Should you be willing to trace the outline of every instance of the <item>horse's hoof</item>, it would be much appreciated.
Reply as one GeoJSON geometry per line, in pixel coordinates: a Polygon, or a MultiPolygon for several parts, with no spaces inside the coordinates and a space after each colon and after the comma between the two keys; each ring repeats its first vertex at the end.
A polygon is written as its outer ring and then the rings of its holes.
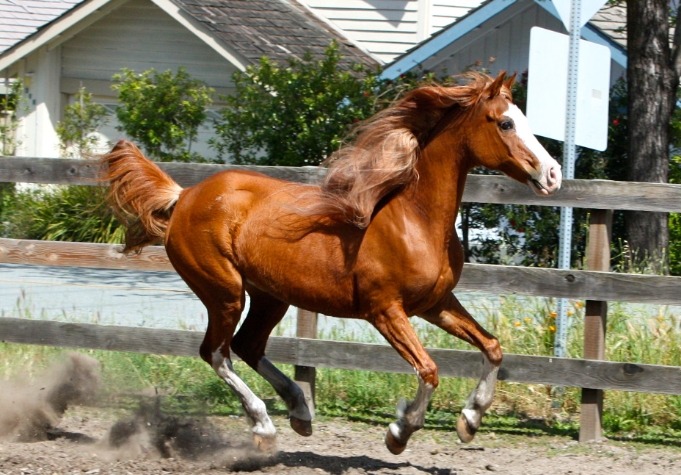
{"type": "Polygon", "coordinates": [[[254,434],[254,443],[257,449],[262,452],[267,453],[273,453],[277,450],[276,443],[276,436],[272,436],[268,437],[257,434],[254,434]]]}
{"type": "Polygon", "coordinates": [[[399,441],[395,438],[390,429],[388,429],[385,439],[385,443],[388,449],[392,454],[397,455],[401,454],[406,448],[407,444],[399,441]]]}
{"type": "Polygon", "coordinates": [[[463,414],[461,414],[457,422],[456,430],[460,440],[464,443],[470,443],[474,438],[477,430],[470,426],[469,422],[463,414]]]}
{"type": "Polygon", "coordinates": [[[300,435],[307,437],[311,436],[313,432],[312,427],[311,421],[304,420],[291,416],[290,419],[290,425],[293,430],[300,435]]]}

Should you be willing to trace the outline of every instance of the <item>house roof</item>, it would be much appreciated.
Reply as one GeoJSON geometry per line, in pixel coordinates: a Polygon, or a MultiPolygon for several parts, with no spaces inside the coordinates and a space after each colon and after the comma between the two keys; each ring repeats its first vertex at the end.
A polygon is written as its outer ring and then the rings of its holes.
{"type": "Polygon", "coordinates": [[[57,18],[84,0],[0,0],[0,51],[4,51],[33,34],[41,27],[57,18]]]}
{"type": "MultiPolygon", "coordinates": [[[[516,0],[485,0],[477,7],[471,10],[465,15],[459,18],[449,26],[443,29],[398,57],[384,69],[382,76],[391,79],[414,68],[426,59],[482,25],[486,21],[515,4],[516,0]]],[[[582,37],[587,40],[599,43],[610,47],[613,59],[626,67],[626,8],[618,4],[612,5],[606,4],[591,20],[582,30],[582,37]]],[[[554,16],[560,18],[557,11],[551,2],[534,0],[538,4],[554,16]]]]}
{"type": "Polygon", "coordinates": [[[280,0],[170,0],[175,4],[199,21],[219,38],[233,47],[251,62],[257,62],[263,55],[275,60],[285,60],[292,57],[301,58],[308,50],[316,58],[322,57],[331,40],[338,41],[344,63],[360,63],[370,66],[378,65],[374,59],[347,38],[321,20],[302,5],[294,1],[280,0]]]}
{"type": "MultiPolygon", "coordinates": [[[[375,66],[379,63],[369,54],[294,0],[150,0],[179,21],[242,69],[248,64],[254,64],[264,55],[276,60],[284,60],[293,57],[301,57],[308,49],[315,58],[321,58],[326,48],[332,40],[337,40],[342,57],[341,64],[348,66],[352,63],[360,63],[369,66],[375,66]]],[[[101,16],[127,2],[127,0],[0,0],[0,28],[7,28],[5,43],[0,43],[0,70],[5,68],[20,58],[58,37],[85,20],[101,16]],[[22,17],[21,23],[16,21],[17,15],[22,17]]]]}
{"type": "Polygon", "coordinates": [[[626,48],[627,43],[626,26],[626,8],[620,4],[606,4],[592,18],[589,23],[611,38],[622,47],[626,48]]]}

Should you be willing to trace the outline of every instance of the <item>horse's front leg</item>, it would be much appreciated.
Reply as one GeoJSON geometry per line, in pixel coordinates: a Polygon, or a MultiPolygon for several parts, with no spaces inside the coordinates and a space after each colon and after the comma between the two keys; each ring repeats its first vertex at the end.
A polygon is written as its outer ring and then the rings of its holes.
{"type": "Polygon", "coordinates": [[[390,425],[386,437],[387,448],[394,454],[399,454],[403,452],[412,433],[422,428],[424,424],[426,409],[433,393],[438,384],[437,367],[420,342],[404,311],[400,305],[396,304],[387,310],[379,313],[372,322],[378,330],[406,361],[412,365],[417,373],[419,382],[419,387],[415,399],[407,404],[401,401],[398,407],[398,420],[390,425]]]}
{"type": "Polygon", "coordinates": [[[495,384],[499,367],[502,361],[502,354],[500,345],[497,339],[478,324],[464,308],[454,295],[450,293],[432,309],[420,316],[426,320],[453,335],[473,345],[482,351],[485,358],[482,375],[478,384],[468,397],[457,424],[457,432],[462,442],[470,442],[474,437],[481,424],[482,417],[493,402],[495,384]]]}

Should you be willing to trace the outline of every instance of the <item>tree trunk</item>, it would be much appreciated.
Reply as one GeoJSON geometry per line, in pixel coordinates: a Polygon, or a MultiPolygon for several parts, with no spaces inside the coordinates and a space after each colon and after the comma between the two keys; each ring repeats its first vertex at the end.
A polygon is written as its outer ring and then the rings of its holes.
{"type": "MultiPolygon", "coordinates": [[[[675,71],[669,39],[669,0],[628,0],[627,5],[628,66],[627,73],[629,110],[628,119],[629,142],[628,153],[629,162],[627,178],[631,181],[668,183],[670,131],[670,122],[676,98],[676,92],[679,82],[678,75],[675,71]]],[[[665,255],[669,244],[668,213],[628,212],[626,216],[626,232],[633,258],[639,262],[647,257],[658,260],[665,255]]]]}

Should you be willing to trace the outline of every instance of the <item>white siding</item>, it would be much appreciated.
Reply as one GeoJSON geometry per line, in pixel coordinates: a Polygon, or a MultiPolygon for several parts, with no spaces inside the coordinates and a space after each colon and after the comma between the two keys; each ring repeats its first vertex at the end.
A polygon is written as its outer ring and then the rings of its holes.
{"type": "Polygon", "coordinates": [[[306,0],[300,0],[317,14],[342,30],[349,38],[358,43],[383,61],[387,63],[428,37],[467,13],[470,9],[480,5],[482,0],[306,0]]]}
{"type": "MultiPolygon", "coordinates": [[[[493,75],[504,69],[510,73],[516,72],[520,75],[527,71],[529,54],[530,31],[533,26],[537,26],[562,33],[566,33],[562,23],[543,8],[532,2],[520,2],[509,7],[503,14],[497,15],[429,59],[422,65],[425,69],[452,74],[459,74],[474,67],[488,69],[493,75]]],[[[611,62],[611,84],[624,73],[623,67],[611,62]]]]}
{"type": "Polygon", "coordinates": [[[61,108],[61,97],[58,86],[59,76],[60,48],[56,48],[50,51],[46,48],[42,48],[27,57],[14,72],[25,82],[23,101],[18,110],[19,124],[16,136],[19,144],[16,152],[18,156],[59,157],[59,140],[55,131],[56,124],[60,120],[61,108]]]}
{"type": "Polygon", "coordinates": [[[231,85],[231,75],[236,68],[149,0],[134,0],[105,17],[62,45],[62,76],[68,78],[110,80],[113,74],[119,73],[123,67],[139,71],[155,68],[157,71],[174,70],[180,65],[184,66],[193,77],[203,80],[213,87],[227,87],[231,85]]]}

